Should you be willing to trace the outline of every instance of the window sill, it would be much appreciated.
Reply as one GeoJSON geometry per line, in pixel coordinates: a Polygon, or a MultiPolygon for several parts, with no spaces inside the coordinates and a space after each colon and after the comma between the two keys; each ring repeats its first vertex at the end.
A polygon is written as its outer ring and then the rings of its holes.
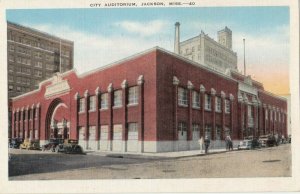
{"type": "Polygon", "coordinates": [[[105,111],[109,109],[107,108],[103,108],[99,109],[101,111],[105,111]]]}
{"type": "Polygon", "coordinates": [[[88,111],[89,113],[96,112],[96,108],[95,110],[90,110],[88,111]]]}
{"type": "Polygon", "coordinates": [[[193,109],[200,110],[200,107],[192,107],[193,109]]]}
{"type": "Polygon", "coordinates": [[[230,114],[230,112],[225,112],[225,114],[230,114]]]}
{"type": "Polygon", "coordinates": [[[222,111],[214,111],[217,113],[222,113],[222,111]]]}
{"type": "Polygon", "coordinates": [[[82,112],[78,112],[78,114],[84,114],[85,112],[83,110],[82,112]]]}
{"type": "Polygon", "coordinates": [[[118,109],[122,108],[122,106],[113,106],[113,109],[118,109]]]}
{"type": "Polygon", "coordinates": [[[138,103],[133,103],[135,104],[128,104],[127,107],[131,107],[138,106],[138,103]]]}
{"type": "Polygon", "coordinates": [[[187,108],[188,106],[189,105],[179,104],[178,105],[179,107],[183,107],[187,108]]]}

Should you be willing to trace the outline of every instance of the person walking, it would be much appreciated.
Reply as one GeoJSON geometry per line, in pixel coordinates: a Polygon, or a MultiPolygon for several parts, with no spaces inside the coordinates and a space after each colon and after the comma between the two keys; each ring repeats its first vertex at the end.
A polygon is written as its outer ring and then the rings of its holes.
{"type": "Polygon", "coordinates": [[[203,153],[204,141],[203,136],[201,136],[200,140],[199,138],[200,152],[203,153]]]}
{"type": "Polygon", "coordinates": [[[210,140],[207,135],[206,137],[205,135],[204,145],[205,143],[205,154],[209,153],[208,152],[208,149],[210,144],[210,140]]]}

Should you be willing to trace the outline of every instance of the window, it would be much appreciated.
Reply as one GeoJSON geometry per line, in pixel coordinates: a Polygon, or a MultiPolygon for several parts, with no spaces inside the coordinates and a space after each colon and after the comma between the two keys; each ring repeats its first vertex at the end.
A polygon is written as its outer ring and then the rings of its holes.
{"type": "Polygon", "coordinates": [[[114,107],[118,107],[122,106],[122,90],[116,90],[118,91],[114,91],[114,107]]]}
{"type": "Polygon", "coordinates": [[[188,106],[188,90],[180,87],[178,89],[178,105],[183,106],[188,106]]]}
{"type": "Polygon", "coordinates": [[[85,98],[81,98],[79,101],[79,112],[81,113],[85,111],[85,98]]]}
{"type": "Polygon", "coordinates": [[[13,82],[14,81],[14,77],[12,76],[8,76],[8,80],[9,82],[13,82]]]}
{"type": "Polygon", "coordinates": [[[42,62],[38,61],[37,63],[36,61],[34,66],[37,67],[42,68],[42,62]]]}
{"type": "Polygon", "coordinates": [[[251,105],[248,105],[248,117],[252,118],[253,114],[252,116],[252,109],[251,105]]]}
{"type": "Polygon", "coordinates": [[[268,110],[265,110],[265,120],[268,120],[268,110]]]}
{"type": "Polygon", "coordinates": [[[200,94],[198,92],[194,91],[193,92],[193,99],[192,97],[193,101],[192,106],[194,108],[200,108],[200,94]]]}
{"type": "Polygon", "coordinates": [[[105,93],[101,94],[101,109],[107,109],[108,107],[108,93],[105,93]]]}
{"type": "Polygon", "coordinates": [[[187,136],[187,124],[184,122],[179,122],[178,125],[178,139],[181,140],[186,140],[187,136]]]}
{"type": "Polygon", "coordinates": [[[129,123],[128,126],[128,140],[138,140],[138,124],[136,123],[129,123]]]}
{"type": "Polygon", "coordinates": [[[19,86],[17,86],[17,91],[21,91],[21,87],[19,86]]]}
{"type": "Polygon", "coordinates": [[[14,62],[14,56],[13,55],[9,55],[9,60],[10,62],[14,62]]]}
{"type": "Polygon", "coordinates": [[[38,70],[34,70],[34,75],[37,77],[42,77],[42,71],[38,70]]]}
{"type": "Polygon", "coordinates": [[[96,140],[96,126],[89,126],[89,135],[88,136],[89,140],[96,140]]]}
{"type": "Polygon", "coordinates": [[[272,122],[273,118],[273,111],[270,111],[270,119],[272,122]]]}
{"type": "Polygon", "coordinates": [[[231,105],[229,100],[226,99],[225,102],[225,113],[230,113],[230,105],[231,105]]]}
{"type": "Polygon", "coordinates": [[[14,45],[10,45],[9,48],[10,51],[14,51],[15,49],[14,45]]]}
{"type": "Polygon", "coordinates": [[[31,73],[31,69],[30,68],[22,67],[21,70],[22,73],[28,75],[32,74],[31,73]]]}
{"type": "Polygon", "coordinates": [[[209,110],[210,112],[211,108],[211,96],[209,94],[205,94],[205,110],[209,110]]]}
{"type": "Polygon", "coordinates": [[[55,66],[51,64],[46,64],[46,69],[51,70],[55,70],[55,66]]]}
{"type": "Polygon", "coordinates": [[[122,125],[120,124],[117,124],[113,125],[113,140],[122,140],[122,125]]]}
{"type": "Polygon", "coordinates": [[[193,136],[193,140],[199,140],[200,127],[199,124],[193,124],[192,127],[193,136]]]}
{"type": "Polygon", "coordinates": [[[96,96],[90,96],[89,107],[89,111],[95,111],[96,109],[96,96]]]}
{"type": "Polygon", "coordinates": [[[206,138],[211,139],[211,126],[209,125],[205,125],[205,137],[208,137],[206,138]]]}
{"type": "Polygon", "coordinates": [[[221,140],[221,127],[220,126],[216,126],[216,132],[215,139],[217,140],[221,140]]]}
{"type": "Polygon", "coordinates": [[[14,85],[9,85],[8,87],[10,92],[11,91],[12,91],[14,87],[12,86],[14,85]]]}
{"type": "Polygon", "coordinates": [[[12,65],[8,65],[8,70],[9,72],[13,72],[14,70],[14,66],[12,65]]]}
{"type": "Polygon", "coordinates": [[[101,134],[100,132],[100,140],[107,140],[108,138],[108,125],[101,125],[100,130],[101,134]]]}
{"type": "Polygon", "coordinates": [[[138,104],[138,87],[136,86],[132,87],[130,87],[129,90],[128,99],[128,103],[129,105],[134,104],[138,104]]]}
{"type": "Polygon", "coordinates": [[[278,113],[274,112],[274,120],[277,121],[277,114],[278,113]]]}
{"type": "Polygon", "coordinates": [[[222,101],[220,97],[215,97],[215,111],[218,112],[222,112],[222,110],[221,103],[222,105],[221,101],[222,101]]]}

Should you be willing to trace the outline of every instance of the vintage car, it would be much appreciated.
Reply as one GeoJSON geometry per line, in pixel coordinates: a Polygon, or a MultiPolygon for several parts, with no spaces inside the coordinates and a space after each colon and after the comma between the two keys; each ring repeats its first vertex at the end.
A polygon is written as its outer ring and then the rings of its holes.
{"type": "Polygon", "coordinates": [[[240,142],[239,146],[238,144],[238,149],[251,149],[260,148],[261,146],[259,141],[255,138],[247,138],[240,142]]]}
{"type": "Polygon", "coordinates": [[[261,147],[267,147],[268,135],[262,135],[259,137],[259,141],[261,145],[261,147]]]}
{"type": "Polygon", "coordinates": [[[21,146],[18,148],[23,149],[28,149],[26,150],[34,149],[39,150],[40,148],[39,141],[37,140],[33,140],[25,139],[23,143],[19,145],[21,146]]]}
{"type": "Polygon", "coordinates": [[[78,140],[76,140],[68,139],[63,142],[65,143],[62,143],[56,146],[55,151],[56,153],[60,152],[70,154],[83,154],[83,150],[79,144],[78,146],[78,140]]]}
{"type": "Polygon", "coordinates": [[[44,151],[48,150],[54,152],[55,152],[55,147],[56,149],[57,145],[62,144],[64,141],[64,139],[56,138],[52,138],[54,139],[50,139],[49,141],[50,142],[42,146],[42,151],[44,151]]]}
{"type": "Polygon", "coordinates": [[[267,147],[278,146],[278,142],[274,135],[269,135],[268,138],[267,143],[267,147]]]}
{"type": "Polygon", "coordinates": [[[15,148],[17,149],[21,146],[19,145],[23,143],[23,139],[21,138],[12,138],[9,143],[9,148],[15,148]]]}

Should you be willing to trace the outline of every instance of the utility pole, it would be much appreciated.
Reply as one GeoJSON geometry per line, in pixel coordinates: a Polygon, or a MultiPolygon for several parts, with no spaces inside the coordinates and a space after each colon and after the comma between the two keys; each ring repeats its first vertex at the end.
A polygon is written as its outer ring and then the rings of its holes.
{"type": "Polygon", "coordinates": [[[246,68],[245,55],[245,38],[243,39],[244,53],[244,76],[246,76],[246,68]]]}

